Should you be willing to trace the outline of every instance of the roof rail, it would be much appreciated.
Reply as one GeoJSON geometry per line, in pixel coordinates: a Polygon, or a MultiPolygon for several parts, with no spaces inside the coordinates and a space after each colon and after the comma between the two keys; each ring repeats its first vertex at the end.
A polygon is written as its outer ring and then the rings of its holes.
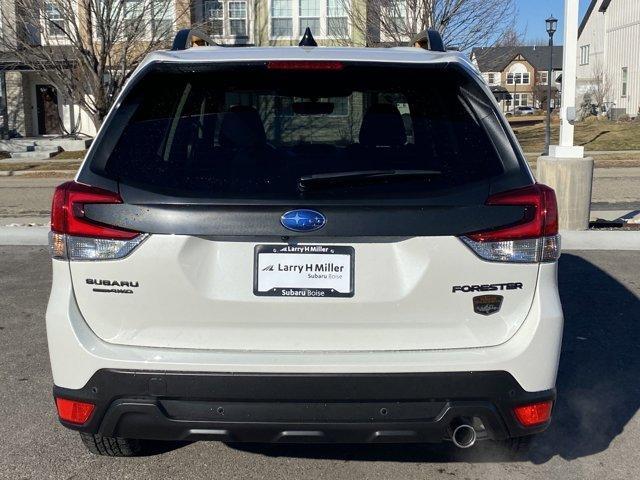
{"type": "Polygon", "coordinates": [[[197,29],[190,29],[188,28],[179,30],[176,34],[172,46],[172,51],[185,50],[192,47],[194,44],[198,45],[217,46],[218,44],[210,37],[197,29]]]}
{"type": "Polygon", "coordinates": [[[433,29],[428,29],[418,34],[411,40],[411,44],[416,47],[421,48],[432,51],[444,52],[446,51],[441,34],[437,30],[433,29]]]}

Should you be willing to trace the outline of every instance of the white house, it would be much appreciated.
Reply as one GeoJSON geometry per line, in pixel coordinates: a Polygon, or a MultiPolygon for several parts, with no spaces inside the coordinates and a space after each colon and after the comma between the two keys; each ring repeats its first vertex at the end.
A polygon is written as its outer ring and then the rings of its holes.
{"type": "Polygon", "coordinates": [[[577,104],[581,103],[585,93],[599,84],[606,94],[605,102],[617,114],[627,114],[633,117],[637,116],[640,110],[640,0],[592,0],[587,12],[579,28],[577,83],[577,104]]]}

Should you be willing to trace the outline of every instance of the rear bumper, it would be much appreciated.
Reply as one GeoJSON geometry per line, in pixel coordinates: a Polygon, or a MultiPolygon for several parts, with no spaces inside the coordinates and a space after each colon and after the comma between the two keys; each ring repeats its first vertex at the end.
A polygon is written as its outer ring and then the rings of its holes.
{"type": "MultiPolygon", "coordinates": [[[[556,283],[556,264],[542,264],[533,304],[523,324],[510,340],[495,347],[421,351],[291,351],[287,352],[269,351],[179,349],[129,346],[111,343],[100,338],[91,330],[78,309],[70,279],[68,262],[53,260],[54,281],[46,318],[50,359],[54,384],[72,390],[81,390],[101,370],[180,372],[194,374],[202,372],[213,373],[307,375],[338,374],[342,375],[451,373],[460,372],[508,372],[526,392],[550,391],[555,385],[562,335],[563,318],[556,283]]],[[[122,321],[114,317],[114,322],[122,321]]]]}
{"type": "Polygon", "coordinates": [[[504,371],[391,374],[242,374],[101,370],[96,372],[84,387],[76,390],[54,386],[54,396],[94,403],[96,408],[88,422],[82,426],[61,422],[74,430],[118,437],[163,440],[219,440],[231,442],[356,443],[395,442],[440,442],[449,438],[451,425],[461,419],[480,419],[485,430],[479,436],[496,440],[542,432],[549,423],[523,429],[512,413],[513,406],[555,399],[555,390],[527,393],[510,374],[504,371]]]}

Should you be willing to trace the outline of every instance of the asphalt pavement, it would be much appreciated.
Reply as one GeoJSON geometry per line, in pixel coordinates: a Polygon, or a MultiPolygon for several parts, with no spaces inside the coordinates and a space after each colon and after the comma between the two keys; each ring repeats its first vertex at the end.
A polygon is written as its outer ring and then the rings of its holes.
{"type": "Polygon", "coordinates": [[[0,478],[163,479],[352,479],[546,479],[637,479],[640,463],[637,446],[640,442],[640,354],[640,252],[575,252],[564,254],[560,262],[560,288],[566,319],[565,336],[558,381],[559,398],[552,427],[535,442],[529,455],[514,461],[488,441],[466,451],[459,451],[448,445],[353,446],[228,446],[220,443],[158,444],[154,455],[131,459],[112,459],[93,456],[85,451],[76,433],[66,430],[57,423],[51,395],[51,382],[45,335],[44,316],[50,285],[50,261],[45,247],[0,247],[0,478]]]}

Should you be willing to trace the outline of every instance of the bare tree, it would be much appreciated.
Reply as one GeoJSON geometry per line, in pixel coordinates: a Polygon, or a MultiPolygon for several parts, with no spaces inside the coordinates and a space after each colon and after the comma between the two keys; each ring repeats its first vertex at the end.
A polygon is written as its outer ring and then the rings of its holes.
{"type": "Polygon", "coordinates": [[[611,83],[600,61],[596,61],[593,68],[593,78],[587,93],[589,94],[592,102],[597,108],[599,112],[603,112],[607,100],[610,96],[612,87],[611,83]]]}
{"type": "Polygon", "coordinates": [[[501,37],[497,41],[495,46],[502,47],[516,47],[524,45],[524,39],[526,32],[518,32],[518,31],[513,24],[506,29],[501,37]]]}
{"type": "Polygon", "coordinates": [[[549,44],[549,39],[550,38],[541,36],[542,37],[537,37],[526,42],[529,46],[543,47],[547,47],[549,44]]]}
{"type": "Polygon", "coordinates": [[[366,0],[366,8],[362,8],[359,2],[343,0],[350,17],[352,26],[364,35],[367,45],[385,44],[396,45],[406,44],[416,34],[429,28],[437,29],[442,34],[445,45],[454,46],[461,50],[466,50],[472,46],[493,44],[500,40],[512,24],[516,14],[514,0],[366,0]]]}
{"type": "MultiPolygon", "coordinates": [[[[37,72],[45,80],[54,85],[67,99],[85,110],[97,128],[102,123],[117,95],[133,71],[149,52],[169,45],[177,23],[188,23],[189,11],[188,2],[179,2],[175,0],[0,0],[2,7],[1,18],[4,32],[0,39],[0,50],[9,51],[15,58],[17,63],[37,72]]],[[[77,133],[76,118],[69,133],[77,133]]]]}

